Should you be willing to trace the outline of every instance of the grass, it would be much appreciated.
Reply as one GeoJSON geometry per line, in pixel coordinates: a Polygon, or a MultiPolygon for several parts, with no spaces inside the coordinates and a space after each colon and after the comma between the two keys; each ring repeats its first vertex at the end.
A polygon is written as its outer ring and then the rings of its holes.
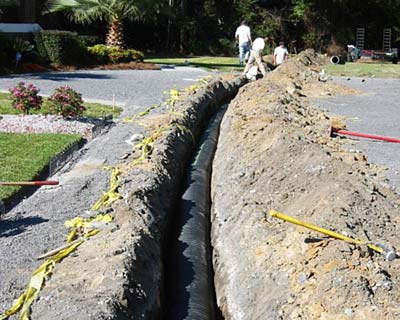
{"type": "MultiPolygon", "coordinates": [[[[30,181],[35,179],[45,168],[48,164],[51,158],[61,152],[70,144],[81,139],[80,135],[52,134],[26,134],[0,133],[0,181],[30,181]]],[[[0,186],[0,197],[3,201],[8,199],[22,188],[21,187],[9,186],[0,186]]]]}
{"type": "MultiPolygon", "coordinates": [[[[95,103],[84,103],[86,110],[82,115],[92,118],[98,118],[102,117],[103,112],[108,115],[111,114],[113,115],[113,118],[117,118],[122,112],[122,108],[116,106],[115,109],[111,106],[95,103]]],[[[13,108],[8,98],[8,93],[0,93],[0,114],[22,114],[22,112],[18,109],[13,108]]],[[[44,98],[42,106],[40,110],[32,110],[31,114],[47,114],[50,112],[48,99],[44,98]]]]}
{"type": "Polygon", "coordinates": [[[331,75],[348,76],[366,77],[387,78],[400,78],[400,64],[384,63],[366,63],[352,62],[341,65],[336,65],[330,64],[326,65],[326,72],[331,75]]]}
{"type": "Polygon", "coordinates": [[[207,70],[216,70],[224,72],[237,71],[242,71],[244,67],[240,67],[238,62],[238,57],[220,57],[204,56],[199,57],[175,57],[177,58],[169,57],[160,57],[148,58],[144,61],[156,64],[165,64],[179,66],[191,66],[203,68],[207,70]]]}

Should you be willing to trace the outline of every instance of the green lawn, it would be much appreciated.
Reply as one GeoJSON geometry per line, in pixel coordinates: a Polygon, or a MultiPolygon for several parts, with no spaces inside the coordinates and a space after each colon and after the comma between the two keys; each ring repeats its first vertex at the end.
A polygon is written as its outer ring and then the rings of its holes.
{"type": "Polygon", "coordinates": [[[336,65],[330,64],[326,65],[326,72],[331,75],[348,76],[366,77],[387,78],[400,78],[400,64],[384,63],[367,63],[349,62],[343,65],[336,65]]]}
{"type": "Polygon", "coordinates": [[[225,72],[236,71],[242,71],[244,68],[239,66],[239,61],[238,57],[220,57],[204,56],[199,57],[179,57],[175,58],[167,57],[160,57],[148,58],[144,61],[156,64],[165,64],[179,66],[184,66],[186,65],[203,68],[209,70],[217,70],[225,72]]]}
{"type": "MultiPolygon", "coordinates": [[[[85,108],[86,106],[86,111],[84,112],[84,116],[95,118],[100,118],[104,111],[106,115],[112,114],[113,118],[117,118],[120,114],[122,112],[122,108],[118,107],[112,108],[114,107],[106,105],[95,103],[84,103],[85,108]]],[[[0,114],[22,114],[22,112],[18,109],[13,108],[8,98],[8,93],[0,93],[0,114]]],[[[35,114],[49,114],[49,104],[46,98],[44,98],[44,101],[40,110],[34,110],[30,113],[35,114]]]]}
{"type": "MultiPolygon", "coordinates": [[[[70,144],[81,139],[80,135],[52,134],[26,134],[0,133],[0,181],[29,181],[34,180],[37,176],[48,164],[50,159],[61,152],[70,144]]],[[[20,189],[20,187],[8,186],[0,186],[0,199],[5,200],[11,196],[20,189]]]]}

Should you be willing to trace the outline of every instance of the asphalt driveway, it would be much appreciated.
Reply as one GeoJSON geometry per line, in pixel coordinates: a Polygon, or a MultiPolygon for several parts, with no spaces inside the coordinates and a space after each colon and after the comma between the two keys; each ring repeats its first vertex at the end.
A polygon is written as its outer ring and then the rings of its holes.
{"type": "MultiPolygon", "coordinates": [[[[400,79],[386,79],[364,78],[334,77],[334,81],[361,91],[360,95],[346,95],[318,101],[317,105],[332,114],[336,115],[347,116],[349,121],[346,121],[347,130],[371,134],[386,136],[400,139],[400,79]]],[[[353,143],[351,148],[363,151],[368,156],[368,161],[386,168],[386,176],[389,180],[389,182],[400,194],[400,144],[377,141],[368,139],[348,137],[347,139],[353,143]]]]}

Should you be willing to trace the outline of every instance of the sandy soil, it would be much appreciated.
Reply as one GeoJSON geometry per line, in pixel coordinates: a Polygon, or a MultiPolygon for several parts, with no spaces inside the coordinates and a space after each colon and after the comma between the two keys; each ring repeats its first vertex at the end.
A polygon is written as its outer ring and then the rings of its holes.
{"type": "Polygon", "coordinates": [[[263,79],[249,84],[241,89],[239,94],[232,102],[222,124],[220,140],[214,164],[212,194],[214,204],[212,233],[213,237],[215,278],[218,303],[226,319],[396,319],[400,314],[398,303],[400,290],[396,285],[400,276],[400,260],[386,261],[383,256],[372,251],[365,245],[356,246],[270,217],[268,211],[274,209],[297,218],[366,242],[377,242],[399,248],[399,227],[400,199],[383,180],[382,169],[367,162],[365,156],[358,152],[346,152],[340,139],[328,137],[328,128],[332,122],[338,123],[346,119],[332,119],[319,110],[308,106],[307,97],[357,92],[330,82],[319,81],[321,60],[309,51],[283,65],[263,79]]]}

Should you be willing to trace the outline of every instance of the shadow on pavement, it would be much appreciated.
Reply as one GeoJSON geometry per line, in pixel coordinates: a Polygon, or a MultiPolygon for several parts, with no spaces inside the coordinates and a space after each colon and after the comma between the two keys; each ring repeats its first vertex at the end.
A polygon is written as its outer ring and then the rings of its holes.
{"type": "Polygon", "coordinates": [[[26,231],[27,227],[39,224],[45,222],[49,221],[48,219],[44,219],[40,217],[36,216],[32,217],[29,217],[17,219],[4,220],[0,219],[0,237],[8,237],[17,235],[26,231]]]}
{"type": "Polygon", "coordinates": [[[24,76],[28,76],[31,78],[41,79],[45,80],[62,81],[67,81],[73,79],[112,79],[113,77],[109,75],[105,74],[97,74],[99,73],[93,74],[88,73],[72,72],[48,72],[44,73],[33,73],[21,75],[22,74],[18,74],[6,76],[2,77],[5,78],[12,78],[24,76]]]}

